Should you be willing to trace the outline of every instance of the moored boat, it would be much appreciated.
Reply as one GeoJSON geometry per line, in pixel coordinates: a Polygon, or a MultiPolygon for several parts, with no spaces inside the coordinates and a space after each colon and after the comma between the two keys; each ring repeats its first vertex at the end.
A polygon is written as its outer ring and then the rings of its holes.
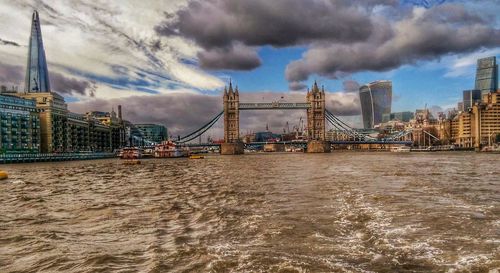
{"type": "Polygon", "coordinates": [[[179,145],[174,142],[169,140],[170,141],[164,141],[161,143],[155,146],[154,155],[154,157],[159,158],[170,158],[187,157],[189,154],[189,149],[186,147],[179,145]]]}
{"type": "Polygon", "coordinates": [[[142,150],[138,148],[134,147],[125,147],[127,148],[123,148],[120,153],[120,158],[123,159],[138,159],[142,158],[142,150]]]}
{"type": "Polygon", "coordinates": [[[409,152],[411,151],[411,147],[405,146],[400,146],[396,147],[392,147],[391,149],[391,152],[409,152]]]}
{"type": "Polygon", "coordinates": [[[482,147],[484,148],[480,151],[484,152],[495,153],[500,153],[500,145],[493,145],[492,146],[488,146],[482,147]]]}

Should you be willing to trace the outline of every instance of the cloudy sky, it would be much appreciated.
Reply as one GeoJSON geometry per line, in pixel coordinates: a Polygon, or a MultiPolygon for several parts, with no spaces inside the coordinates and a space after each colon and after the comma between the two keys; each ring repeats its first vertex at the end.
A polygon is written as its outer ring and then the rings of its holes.
{"type": "MultiPolygon", "coordinates": [[[[125,118],[135,122],[152,122],[165,124],[173,134],[182,134],[204,123],[221,110],[221,91],[230,78],[238,85],[245,101],[303,101],[305,88],[317,80],[328,92],[328,108],[353,125],[360,125],[358,85],[380,79],[392,80],[394,93],[393,111],[413,110],[426,106],[453,107],[461,96],[461,90],[473,88],[476,58],[500,55],[500,1],[492,0],[465,1],[425,0],[147,0],[140,1],[126,0],[115,1],[101,0],[0,0],[0,84],[23,86],[31,15],[34,9],[39,11],[52,88],[65,96],[72,111],[109,110],[118,104],[123,104],[125,118]]],[[[296,124],[306,113],[286,112],[251,112],[242,115],[242,130],[263,130],[267,123],[273,131],[281,131],[285,123],[296,124]]]]}

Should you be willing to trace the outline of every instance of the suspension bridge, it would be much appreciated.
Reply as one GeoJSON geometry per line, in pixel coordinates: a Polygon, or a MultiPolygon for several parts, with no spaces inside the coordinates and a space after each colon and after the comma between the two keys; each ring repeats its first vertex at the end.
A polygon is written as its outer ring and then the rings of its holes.
{"type": "Polygon", "coordinates": [[[356,144],[378,144],[387,145],[392,144],[411,145],[412,141],[407,137],[412,133],[411,129],[398,132],[380,139],[371,136],[361,132],[351,127],[326,108],[324,89],[319,89],[317,83],[314,84],[311,90],[307,92],[306,102],[295,103],[285,102],[263,102],[259,103],[249,102],[240,102],[238,88],[233,89],[232,83],[230,83],[229,88],[225,88],[223,99],[223,110],[210,119],[199,128],[184,136],[178,138],[177,143],[192,147],[207,147],[220,146],[223,154],[237,154],[242,153],[245,146],[253,146],[267,144],[263,142],[255,142],[243,144],[240,140],[239,135],[239,119],[240,111],[255,110],[307,110],[307,140],[301,140],[272,142],[275,144],[285,144],[302,145],[309,148],[312,143],[320,144],[318,149],[311,147],[319,152],[328,152],[331,145],[356,144]],[[222,117],[224,121],[224,143],[192,143],[192,141],[198,139],[217,123],[222,117]],[[339,133],[343,135],[343,139],[337,140],[326,140],[326,125],[329,125],[339,133]]]}

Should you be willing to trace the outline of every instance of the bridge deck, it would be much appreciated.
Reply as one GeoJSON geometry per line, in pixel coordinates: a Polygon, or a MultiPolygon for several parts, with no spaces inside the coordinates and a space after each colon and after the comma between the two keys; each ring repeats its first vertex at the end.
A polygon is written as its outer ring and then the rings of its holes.
{"type": "Polygon", "coordinates": [[[292,103],[276,102],[273,102],[269,103],[239,103],[239,109],[242,110],[266,110],[285,109],[306,109],[310,108],[310,104],[308,103],[292,103]]]}
{"type": "MultiPolygon", "coordinates": [[[[410,145],[414,143],[410,141],[385,141],[379,140],[377,141],[330,141],[330,144],[335,145],[344,145],[352,144],[350,145],[361,144],[384,144],[388,145],[392,144],[399,145],[410,145]]],[[[302,145],[307,144],[307,141],[283,141],[279,142],[255,142],[245,144],[247,145],[254,145],[275,144],[293,144],[302,145]]],[[[201,143],[203,144],[185,144],[189,147],[207,147],[220,146],[220,144],[214,143],[207,143],[205,144],[201,143]]]]}

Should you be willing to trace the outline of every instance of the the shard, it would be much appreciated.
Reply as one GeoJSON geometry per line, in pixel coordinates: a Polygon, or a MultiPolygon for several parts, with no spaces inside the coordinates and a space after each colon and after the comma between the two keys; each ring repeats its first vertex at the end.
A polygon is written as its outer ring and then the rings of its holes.
{"type": "Polygon", "coordinates": [[[29,42],[29,48],[27,64],[25,83],[25,91],[33,93],[46,92],[50,92],[50,86],[47,65],[43,43],[39,17],[38,12],[34,11],[32,18],[32,22],[31,31],[29,42]]]}

